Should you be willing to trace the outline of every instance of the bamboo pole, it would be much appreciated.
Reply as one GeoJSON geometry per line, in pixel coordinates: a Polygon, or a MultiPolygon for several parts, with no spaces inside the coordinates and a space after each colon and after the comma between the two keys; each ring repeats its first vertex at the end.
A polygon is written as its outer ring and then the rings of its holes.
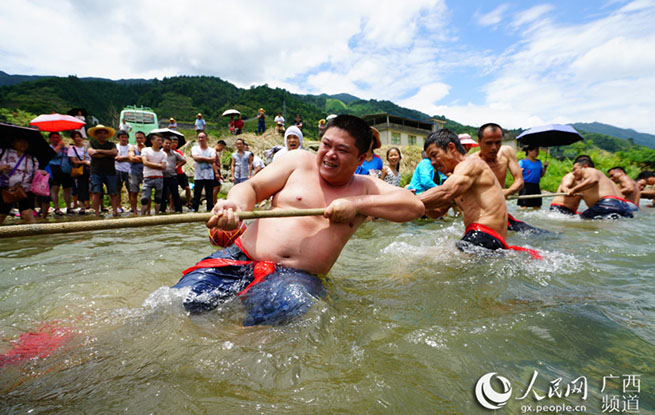
{"type": "Polygon", "coordinates": [[[567,193],[545,193],[543,194],[521,195],[512,195],[506,198],[509,200],[522,199],[544,198],[545,197],[565,196],[569,196],[568,195],[567,193]]]}
{"type": "MultiPolygon", "coordinates": [[[[110,219],[73,222],[67,222],[40,224],[27,224],[4,226],[0,226],[0,238],[7,238],[78,232],[150,226],[200,222],[205,222],[213,215],[209,213],[199,214],[195,212],[185,214],[179,214],[110,219]]],[[[240,218],[245,219],[304,216],[315,216],[322,215],[326,209],[300,209],[278,210],[245,211],[239,213],[240,218]]]]}

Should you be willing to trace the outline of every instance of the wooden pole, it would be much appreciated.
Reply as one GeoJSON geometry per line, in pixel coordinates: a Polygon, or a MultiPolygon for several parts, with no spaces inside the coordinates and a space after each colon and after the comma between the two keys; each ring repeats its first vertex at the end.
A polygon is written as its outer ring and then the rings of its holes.
{"type": "Polygon", "coordinates": [[[540,198],[547,197],[564,196],[568,196],[568,194],[566,193],[545,193],[543,194],[521,195],[512,195],[507,198],[507,200],[523,199],[527,199],[540,198]]]}
{"type": "MultiPolygon", "coordinates": [[[[213,215],[209,213],[199,214],[195,212],[185,214],[177,214],[101,220],[39,224],[27,224],[4,226],[0,226],[0,238],[6,238],[55,234],[137,227],[187,223],[200,222],[205,222],[213,215]]],[[[239,213],[240,218],[245,219],[304,216],[314,216],[323,215],[325,209],[300,209],[278,210],[245,211],[239,213]]]]}

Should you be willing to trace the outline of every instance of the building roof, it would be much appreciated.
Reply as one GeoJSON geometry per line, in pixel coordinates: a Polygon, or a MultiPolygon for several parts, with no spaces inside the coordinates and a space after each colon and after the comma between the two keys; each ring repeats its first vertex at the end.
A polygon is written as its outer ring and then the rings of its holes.
{"type": "Polygon", "coordinates": [[[442,126],[446,122],[432,118],[428,120],[421,120],[405,117],[404,117],[382,112],[383,113],[367,114],[360,117],[372,126],[381,125],[386,125],[388,117],[390,123],[429,131],[431,131],[434,124],[439,124],[442,126]]]}

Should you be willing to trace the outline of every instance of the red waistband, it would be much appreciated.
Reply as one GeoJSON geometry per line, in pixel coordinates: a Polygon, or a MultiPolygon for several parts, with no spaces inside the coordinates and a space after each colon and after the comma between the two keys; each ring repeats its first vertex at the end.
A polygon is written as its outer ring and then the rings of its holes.
{"type": "Polygon", "coordinates": [[[475,223],[470,223],[466,228],[465,233],[467,233],[470,231],[477,231],[485,233],[495,238],[503,244],[504,248],[517,251],[522,251],[526,252],[531,255],[535,259],[543,259],[540,254],[536,250],[532,249],[514,246],[507,245],[503,237],[490,227],[481,224],[475,223]]]}
{"type": "Polygon", "coordinates": [[[234,243],[249,259],[248,261],[228,259],[226,258],[211,258],[200,261],[194,266],[183,271],[183,276],[195,270],[205,268],[215,268],[229,266],[236,266],[254,264],[254,268],[253,272],[254,278],[252,282],[245,287],[242,291],[238,293],[238,296],[245,294],[251,287],[261,282],[269,275],[275,271],[275,263],[268,261],[259,261],[253,260],[249,253],[244,249],[240,236],[234,243]]]}
{"type": "Polygon", "coordinates": [[[624,199],[617,196],[610,195],[602,197],[601,196],[600,200],[605,199],[614,199],[622,201],[626,203],[629,203],[634,205],[634,202],[629,201],[625,199],[624,199]]]}

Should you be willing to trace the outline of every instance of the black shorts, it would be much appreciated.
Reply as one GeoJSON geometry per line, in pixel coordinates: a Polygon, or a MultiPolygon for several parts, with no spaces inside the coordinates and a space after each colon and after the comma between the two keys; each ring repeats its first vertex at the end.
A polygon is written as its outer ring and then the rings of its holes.
{"type": "Polygon", "coordinates": [[[466,248],[472,245],[485,248],[492,250],[503,249],[505,248],[505,244],[495,237],[487,233],[477,230],[469,230],[464,236],[461,240],[456,242],[456,245],[459,250],[466,252],[466,248]]]}
{"type": "Polygon", "coordinates": [[[551,204],[549,210],[552,211],[566,215],[573,216],[577,215],[577,212],[574,211],[563,205],[559,204],[551,204]]]}
{"type": "MultiPolygon", "coordinates": [[[[519,193],[521,195],[529,195],[540,194],[541,192],[539,183],[531,183],[525,182],[519,193]]],[[[520,199],[516,202],[518,206],[527,207],[542,207],[542,198],[533,198],[531,199],[520,199]]]]}
{"type": "Polygon", "coordinates": [[[188,187],[189,187],[188,177],[183,173],[179,173],[178,175],[177,173],[178,186],[179,184],[180,188],[185,189],[188,187]]]}
{"type": "Polygon", "coordinates": [[[50,168],[52,173],[50,180],[51,186],[60,186],[65,189],[71,188],[73,185],[73,180],[70,174],[71,173],[67,174],[63,172],[60,166],[54,165],[53,167],[51,164],[50,168]]]}

